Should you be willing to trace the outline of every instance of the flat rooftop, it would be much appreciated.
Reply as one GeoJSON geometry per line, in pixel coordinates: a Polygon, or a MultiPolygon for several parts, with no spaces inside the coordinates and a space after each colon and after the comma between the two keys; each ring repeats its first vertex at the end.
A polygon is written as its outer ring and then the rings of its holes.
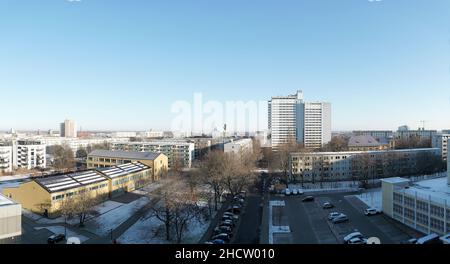
{"type": "Polygon", "coordinates": [[[127,151],[123,151],[117,150],[119,151],[101,150],[94,150],[88,155],[91,156],[101,157],[116,158],[125,158],[139,160],[153,160],[157,158],[162,153],[146,152],[139,152],[127,151]]]}
{"type": "Polygon", "coordinates": [[[406,189],[401,189],[406,193],[412,195],[416,195],[421,198],[430,199],[435,202],[441,203],[447,202],[447,205],[450,205],[450,187],[447,183],[447,177],[438,178],[427,180],[421,181],[413,183],[406,189]]]}

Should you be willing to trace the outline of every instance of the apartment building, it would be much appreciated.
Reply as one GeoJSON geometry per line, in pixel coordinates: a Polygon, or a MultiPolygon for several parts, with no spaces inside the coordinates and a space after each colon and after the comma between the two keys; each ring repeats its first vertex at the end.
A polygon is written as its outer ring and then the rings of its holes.
{"type": "Polygon", "coordinates": [[[3,195],[21,204],[23,208],[42,215],[53,216],[58,215],[64,203],[68,199],[76,199],[83,196],[97,199],[101,201],[110,197],[114,197],[126,192],[132,191],[145,185],[145,183],[151,180],[151,171],[149,167],[139,162],[119,165],[108,168],[103,168],[72,173],[60,174],[37,178],[30,180],[15,187],[3,188],[3,195]]]}
{"type": "Polygon", "coordinates": [[[16,141],[13,141],[12,145],[13,149],[13,167],[18,169],[22,168],[27,169],[42,168],[46,168],[46,145],[41,143],[37,141],[25,140],[20,140],[16,141]]]}
{"type": "Polygon", "coordinates": [[[305,181],[318,180],[330,181],[331,180],[351,180],[355,177],[359,176],[362,161],[366,162],[369,167],[367,174],[371,177],[380,178],[389,172],[386,171],[395,172],[401,175],[406,175],[410,173],[411,169],[416,167],[419,159],[425,155],[440,156],[440,150],[436,148],[426,148],[424,149],[410,149],[382,151],[356,151],[334,152],[307,152],[291,153],[289,161],[289,175],[291,180],[303,178],[305,181]]]}
{"type": "Polygon", "coordinates": [[[448,170],[447,177],[433,179],[416,182],[411,182],[407,179],[398,177],[385,179],[382,180],[382,209],[384,214],[417,230],[426,234],[435,233],[442,235],[450,233],[450,170],[448,170]]]}
{"type": "Polygon", "coordinates": [[[323,102],[305,102],[303,99],[303,92],[298,90],[295,95],[272,97],[268,104],[268,114],[269,118],[268,123],[269,130],[271,131],[271,141],[272,147],[276,149],[279,145],[295,140],[309,148],[318,148],[331,141],[331,104],[323,102]]]}
{"type": "Polygon", "coordinates": [[[419,129],[417,130],[398,130],[396,133],[396,138],[405,139],[413,138],[415,137],[420,139],[421,140],[430,140],[434,137],[433,136],[437,134],[437,130],[429,130],[419,129]]]}
{"type": "Polygon", "coordinates": [[[192,166],[192,162],[194,158],[195,144],[191,142],[171,140],[169,141],[162,140],[160,141],[138,142],[132,142],[112,143],[112,150],[132,151],[137,152],[147,152],[162,153],[167,156],[168,160],[168,167],[171,168],[177,160],[181,161],[184,167],[189,168],[192,166]]]}
{"type": "Polygon", "coordinates": [[[153,181],[159,180],[162,175],[167,171],[168,167],[168,160],[167,156],[161,153],[142,152],[122,151],[96,150],[88,154],[87,161],[87,168],[89,169],[110,167],[116,165],[126,164],[134,162],[139,162],[149,167],[152,173],[152,177],[153,181]]]}
{"type": "Polygon", "coordinates": [[[299,124],[304,121],[301,119],[301,113],[297,113],[300,108],[300,104],[303,103],[303,92],[298,90],[295,95],[284,96],[280,96],[272,97],[268,104],[268,127],[271,132],[271,143],[273,148],[277,148],[278,146],[287,142],[293,139],[297,139],[297,129],[303,125],[299,124]]]}
{"type": "Polygon", "coordinates": [[[252,139],[248,138],[243,138],[245,139],[240,139],[226,143],[225,145],[224,143],[224,152],[227,153],[233,153],[238,154],[243,153],[248,151],[252,151],[253,147],[253,144],[252,139]]]}
{"type": "Polygon", "coordinates": [[[61,137],[74,138],[78,137],[77,136],[76,124],[75,121],[66,119],[63,123],[60,124],[60,133],[61,137]]]}
{"type": "Polygon", "coordinates": [[[320,148],[331,140],[331,104],[323,102],[313,102],[309,103],[307,102],[303,104],[304,110],[304,115],[303,119],[304,121],[303,134],[300,126],[300,131],[297,133],[299,142],[303,142],[306,148],[320,148]]]}
{"type": "Polygon", "coordinates": [[[10,146],[0,145],[0,173],[9,172],[11,172],[13,168],[13,150],[12,146],[10,146]]]}
{"type": "Polygon", "coordinates": [[[434,135],[432,141],[432,147],[435,148],[439,148],[441,151],[441,155],[443,160],[446,161],[448,158],[448,144],[450,136],[450,133],[444,134],[445,133],[441,133],[434,135]]]}
{"type": "Polygon", "coordinates": [[[351,133],[355,136],[370,136],[376,139],[376,140],[383,139],[383,138],[386,139],[393,138],[394,134],[394,132],[390,130],[356,130],[351,133]]]}
{"type": "Polygon", "coordinates": [[[10,199],[0,194],[0,244],[6,244],[13,243],[18,240],[22,233],[21,218],[22,212],[21,205],[10,199]]]}

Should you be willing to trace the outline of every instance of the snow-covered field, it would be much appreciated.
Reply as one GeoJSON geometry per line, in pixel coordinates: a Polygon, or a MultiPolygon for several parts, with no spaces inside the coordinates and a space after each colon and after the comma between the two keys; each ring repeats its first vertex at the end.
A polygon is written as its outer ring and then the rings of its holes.
{"type": "MultiPolygon", "coordinates": [[[[138,221],[123,234],[118,238],[118,242],[124,244],[168,244],[172,242],[165,240],[164,226],[162,222],[155,217],[149,215],[152,213],[148,213],[145,217],[142,218],[138,221]],[[154,233],[158,230],[157,234],[154,233]]],[[[183,243],[190,244],[194,244],[198,242],[206,231],[210,223],[209,221],[198,221],[197,219],[193,219],[189,224],[183,239],[183,243]]]]}
{"type": "MultiPolygon", "coordinates": [[[[55,234],[63,234],[65,233],[64,226],[49,226],[47,227],[35,227],[36,230],[45,229],[46,229],[55,234]]],[[[72,237],[76,237],[80,239],[81,243],[82,243],[88,240],[89,238],[72,231],[68,227],[67,229],[67,236],[66,238],[72,237]]]]}
{"type": "Polygon", "coordinates": [[[382,208],[382,195],[381,188],[379,188],[370,190],[369,191],[355,196],[363,202],[368,206],[370,207],[374,207],[381,210],[382,208]]]}
{"type": "Polygon", "coordinates": [[[149,200],[146,196],[132,202],[115,208],[95,218],[88,220],[85,224],[86,229],[98,235],[103,236],[109,234],[110,230],[116,228],[149,202],[149,200]]]}
{"type": "MultiPolygon", "coordinates": [[[[42,216],[32,212],[25,209],[22,209],[22,213],[27,217],[35,221],[39,224],[55,224],[64,223],[64,217],[60,217],[52,219],[46,218],[42,216]]],[[[121,206],[125,204],[108,200],[98,205],[93,208],[99,215],[104,214],[121,206]]],[[[71,225],[75,225],[79,223],[79,218],[75,217],[71,219],[67,219],[67,223],[71,225]]],[[[87,220],[91,219],[92,218],[96,216],[88,215],[87,220]]]]}

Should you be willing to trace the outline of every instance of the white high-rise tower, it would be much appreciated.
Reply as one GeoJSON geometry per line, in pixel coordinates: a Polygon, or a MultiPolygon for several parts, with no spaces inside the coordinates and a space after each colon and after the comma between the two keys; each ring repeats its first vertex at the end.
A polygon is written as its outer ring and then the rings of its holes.
{"type": "Polygon", "coordinates": [[[276,149],[280,145],[295,140],[308,148],[319,148],[331,140],[331,104],[323,102],[303,102],[303,91],[299,91],[294,95],[273,97],[269,102],[269,128],[271,131],[272,147],[276,149]]]}

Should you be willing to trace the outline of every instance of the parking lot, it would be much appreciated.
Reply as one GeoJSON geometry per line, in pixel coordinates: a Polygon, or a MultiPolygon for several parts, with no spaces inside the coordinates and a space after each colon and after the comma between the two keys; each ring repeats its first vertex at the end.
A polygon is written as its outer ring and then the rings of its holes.
{"type": "Polygon", "coordinates": [[[358,199],[351,193],[333,193],[328,194],[313,195],[316,200],[309,202],[302,202],[302,198],[306,195],[292,196],[275,195],[270,197],[271,200],[284,200],[285,206],[281,209],[274,210],[272,216],[274,223],[280,219],[287,219],[284,221],[290,228],[291,233],[285,234],[275,234],[272,241],[276,244],[292,243],[297,244],[336,244],[343,243],[344,236],[356,230],[360,232],[366,237],[376,237],[380,239],[382,244],[397,244],[410,238],[421,236],[417,232],[383,215],[365,216],[363,210],[368,207],[358,199]],[[337,212],[346,214],[350,218],[348,222],[334,224],[327,219],[329,212],[337,212]],[[325,202],[331,202],[335,207],[331,209],[323,209],[321,205],[325,202]]]}

